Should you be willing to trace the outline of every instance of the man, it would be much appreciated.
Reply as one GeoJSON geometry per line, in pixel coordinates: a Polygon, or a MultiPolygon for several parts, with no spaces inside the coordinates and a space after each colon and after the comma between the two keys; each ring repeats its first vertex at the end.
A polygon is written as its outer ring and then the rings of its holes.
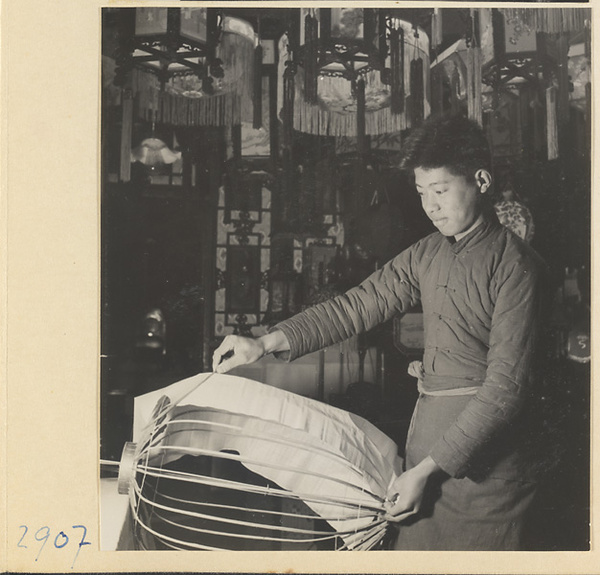
{"type": "Polygon", "coordinates": [[[229,335],[214,353],[213,369],[221,373],[274,352],[290,360],[370,329],[421,302],[423,308],[425,339],[422,380],[406,447],[405,471],[390,488],[388,518],[400,525],[395,549],[514,550],[521,548],[524,516],[536,488],[518,459],[523,408],[532,392],[531,377],[544,267],[538,255],[524,242],[500,224],[487,200],[491,184],[489,147],[479,126],[465,118],[432,119],[411,134],[405,145],[403,168],[412,171],[423,209],[439,231],[415,243],[346,294],[309,309],[275,326],[269,334],[254,340],[229,335]]]}

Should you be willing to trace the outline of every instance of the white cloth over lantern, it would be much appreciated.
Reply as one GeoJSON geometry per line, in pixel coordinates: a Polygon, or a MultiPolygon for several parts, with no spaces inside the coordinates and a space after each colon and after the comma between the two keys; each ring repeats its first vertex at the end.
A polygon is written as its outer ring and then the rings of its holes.
{"type": "MultiPolygon", "coordinates": [[[[134,512],[141,492],[139,488],[147,472],[160,474],[159,465],[163,468],[186,455],[202,455],[236,461],[252,472],[266,479],[270,484],[268,488],[247,487],[251,491],[266,489],[265,494],[297,498],[333,528],[332,537],[341,538],[345,549],[369,549],[385,536],[384,503],[388,488],[400,465],[396,444],[366,420],[326,404],[244,378],[218,374],[201,374],[135,399],[133,473],[123,472],[120,481],[128,481],[131,507],[134,512]]],[[[211,484],[211,478],[202,477],[193,479],[211,484]]]]}

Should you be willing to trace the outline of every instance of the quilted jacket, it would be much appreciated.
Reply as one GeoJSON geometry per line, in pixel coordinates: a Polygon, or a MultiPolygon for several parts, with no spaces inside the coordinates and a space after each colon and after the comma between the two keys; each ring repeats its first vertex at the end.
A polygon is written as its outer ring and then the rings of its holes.
{"type": "Polygon", "coordinates": [[[495,216],[489,215],[482,224],[457,242],[437,232],[424,238],[397,256],[355,288],[336,298],[311,308],[275,326],[285,334],[290,344],[290,351],[280,355],[289,361],[368,330],[421,302],[423,310],[425,337],[423,389],[426,393],[463,387],[480,387],[464,410],[432,449],[430,455],[439,466],[453,477],[465,477],[470,462],[489,440],[498,436],[517,417],[528,395],[545,267],[541,259],[530,246],[500,224],[495,216]]]}

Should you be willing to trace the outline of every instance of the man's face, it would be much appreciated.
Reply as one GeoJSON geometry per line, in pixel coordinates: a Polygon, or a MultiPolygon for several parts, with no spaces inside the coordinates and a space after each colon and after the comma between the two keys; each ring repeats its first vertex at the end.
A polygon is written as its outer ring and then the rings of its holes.
{"type": "Polygon", "coordinates": [[[465,176],[457,176],[444,167],[431,169],[419,168],[414,169],[416,188],[421,198],[422,206],[426,214],[441,233],[446,236],[456,236],[468,230],[476,221],[481,213],[479,198],[479,190],[475,183],[469,183],[465,176]]]}

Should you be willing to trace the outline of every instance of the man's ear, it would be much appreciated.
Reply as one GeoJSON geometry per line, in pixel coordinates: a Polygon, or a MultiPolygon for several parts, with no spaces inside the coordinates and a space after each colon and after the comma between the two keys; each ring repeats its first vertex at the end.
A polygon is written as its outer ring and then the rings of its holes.
{"type": "Polygon", "coordinates": [[[475,174],[475,180],[479,189],[480,193],[486,193],[491,186],[492,180],[491,174],[487,170],[483,169],[479,169],[475,174]]]}

